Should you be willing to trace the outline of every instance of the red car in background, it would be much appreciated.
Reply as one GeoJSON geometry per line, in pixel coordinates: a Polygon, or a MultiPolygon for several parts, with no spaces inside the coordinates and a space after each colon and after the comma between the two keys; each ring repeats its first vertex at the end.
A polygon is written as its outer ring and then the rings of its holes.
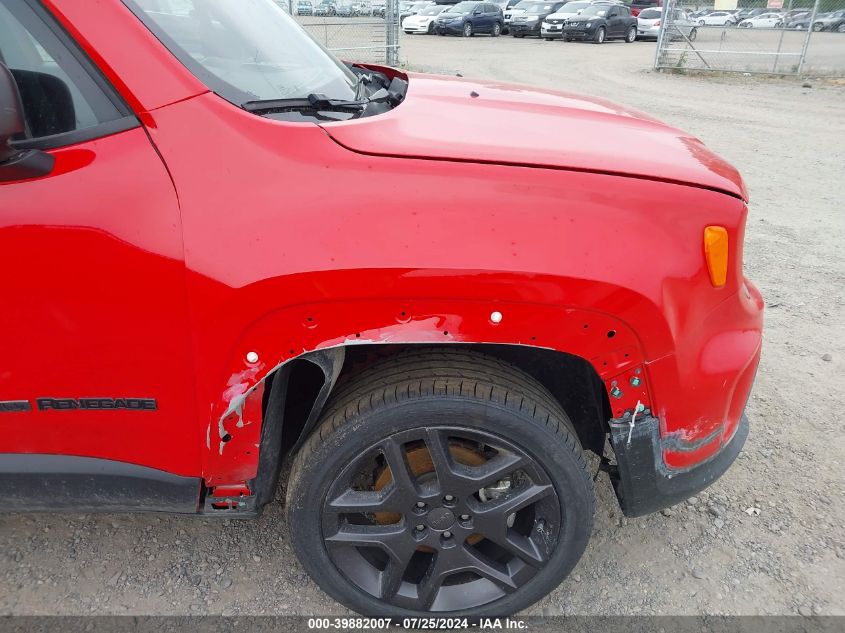
{"type": "Polygon", "coordinates": [[[676,503],[714,482],[736,458],[749,431],[744,411],[761,349],[762,299],[741,269],[747,193],[738,172],[690,135],[613,103],[577,95],[338,62],[270,0],[0,0],[0,283],[5,307],[0,313],[0,474],[6,511],[156,511],[216,517],[255,516],[274,496],[283,459],[292,459],[286,503],[293,547],[304,567],[328,594],[358,612],[401,616],[436,612],[464,618],[515,613],[539,599],[564,579],[580,558],[592,531],[594,495],[584,451],[601,454],[625,514],[635,517],[676,503]],[[509,134],[491,136],[488,130],[507,123],[509,134]]]}
{"type": "Polygon", "coordinates": [[[633,0],[630,5],[631,11],[632,16],[637,17],[642,10],[649,8],[656,7],[663,7],[663,3],[662,0],[633,0]]]}

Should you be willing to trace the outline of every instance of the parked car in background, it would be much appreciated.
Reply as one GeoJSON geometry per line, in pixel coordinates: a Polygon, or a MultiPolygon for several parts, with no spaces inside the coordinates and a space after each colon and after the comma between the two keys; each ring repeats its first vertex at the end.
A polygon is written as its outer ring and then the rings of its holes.
{"type": "Polygon", "coordinates": [[[715,11],[706,15],[701,16],[696,19],[699,26],[732,26],[736,24],[736,18],[733,13],[725,11],[715,11]]]}
{"type": "Polygon", "coordinates": [[[751,9],[745,8],[747,9],[741,9],[735,12],[734,16],[737,22],[766,13],[771,12],[771,9],[765,8],[759,8],[751,9]]]}
{"type": "Polygon", "coordinates": [[[845,33],[845,10],[832,11],[817,19],[815,23],[821,24],[821,30],[843,33],[845,33]]]}
{"type": "Polygon", "coordinates": [[[386,14],[386,0],[372,0],[372,8],[373,16],[385,18],[386,14]]]}
{"type": "MultiPolygon", "coordinates": [[[[797,16],[792,19],[785,22],[785,26],[792,29],[801,30],[806,30],[810,25],[810,20],[812,16],[812,12],[808,12],[802,16],[797,16]]],[[[813,25],[813,31],[820,31],[824,29],[824,26],[822,21],[825,17],[829,16],[831,12],[826,13],[817,13],[813,25]]]]}
{"type": "Polygon", "coordinates": [[[296,14],[302,16],[310,16],[314,14],[312,2],[309,0],[298,0],[296,7],[296,14]]]}
{"type": "Polygon", "coordinates": [[[664,6],[662,0],[632,0],[630,7],[631,15],[637,17],[641,11],[648,8],[660,7],[664,6]]]}
{"type": "Polygon", "coordinates": [[[631,11],[628,6],[619,4],[594,4],[582,10],[580,14],[568,20],[565,26],[563,37],[564,41],[578,40],[591,41],[600,45],[609,39],[623,39],[628,42],[635,42],[637,35],[637,18],[631,15],[631,11]]]}
{"type": "Polygon", "coordinates": [[[811,11],[803,11],[791,15],[787,15],[784,20],[784,28],[790,29],[801,28],[806,28],[806,24],[808,23],[811,16],[811,11]],[[803,27],[799,26],[803,23],[803,27]]]}
{"type": "Polygon", "coordinates": [[[373,9],[370,0],[359,0],[353,4],[355,15],[360,16],[373,16],[373,9]]]}
{"type": "Polygon", "coordinates": [[[527,36],[541,37],[541,27],[544,19],[558,10],[565,4],[564,0],[552,3],[548,2],[538,2],[527,8],[525,12],[514,18],[509,26],[509,32],[514,37],[521,38],[527,36]]]}
{"type": "Polygon", "coordinates": [[[401,25],[407,17],[418,14],[424,8],[432,6],[436,6],[434,2],[430,0],[422,0],[412,3],[403,3],[400,7],[399,21],[401,25]]]}
{"type": "Polygon", "coordinates": [[[738,26],[744,28],[778,28],[782,27],[784,18],[782,14],[778,13],[766,13],[740,21],[738,26]]]}
{"type": "Polygon", "coordinates": [[[479,33],[488,33],[495,37],[501,34],[503,26],[503,14],[498,5],[488,2],[462,1],[444,11],[438,15],[435,22],[434,30],[438,35],[455,34],[469,37],[479,33]]]}
{"type": "Polygon", "coordinates": [[[448,8],[446,5],[431,5],[425,7],[414,15],[410,15],[402,21],[401,26],[405,33],[410,34],[434,34],[434,23],[437,16],[448,8]]]}
{"type": "Polygon", "coordinates": [[[328,0],[323,0],[317,4],[314,8],[313,13],[316,16],[334,16],[337,14],[337,10],[335,2],[328,0]]]}
{"type": "Polygon", "coordinates": [[[508,9],[503,12],[503,16],[504,32],[509,32],[509,28],[513,18],[524,14],[528,7],[536,3],[539,0],[523,0],[513,5],[508,9]]]}
{"type": "Polygon", "coordinates": [[[549,41],[563,37],[563,26],[568,19],[576,15],[585,8],[593,4],[592,0],[575,0],[566,3],[553,13],[545,17],[541,26],[541,34],[543,38],[549,41]]]}
{"type": "MultiPolygon", "coordinates": [[[[697,23],[685,12],[681,10],[674,10],[669,28],[664,36],[671,40],[682,39],[693,41],[697,38],[697,23]]],[[[641,11],[637,17],[637,39],[657,39],[661,27],[663,12],[663,8],[649,8],[641,11]]]]}
{"type": "Polygon", "coordinates": [[[336,15],[342,17],[353,17],[357,15],[356,5],[350,0],[339,0],[336,9],[336,15]]]}

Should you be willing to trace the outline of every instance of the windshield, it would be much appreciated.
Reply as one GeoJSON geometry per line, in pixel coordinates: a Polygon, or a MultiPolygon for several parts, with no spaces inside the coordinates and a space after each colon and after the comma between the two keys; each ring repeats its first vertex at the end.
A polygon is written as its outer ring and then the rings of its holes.
{"type": "Polygon", "coordinates": [[[550,14],[553,10],[554,5],[550,4],[543,4],[541,3],[532,5],[527,9],[526,13],[530,15],[550,14]]]}
{"type": "Polygon", "coordinates": [[[451,8],[445,12],[452,13],[457,13],[461,14],[470,13],[480,3],[476,2],[459,2],[451,8]]]}
{"type": "Polygon", "coordinates": [[[420,10],[428,5],[428,2],[417,2],[412,5],[411,9],[419,11],[420,10]]]}
{"type": "Polygon", "coordinates": [[[432,7],[428,7],[420,11],[419,15],[424,16],[433,16],[438,14],[443,11],[443,7],[437,6],[432,7]]]}
{"type": "Polygon", "coordinates": [[[563,6],[557,11],[560,13],[576,13],[581,10],[591,5],[587,2],[569,2],[563,6]]]}
{"type": "Polygon", "coordinates": [[[647,9],[640,12],[639,17],[643,19],[656,19],[661,17],[662,11],[658,9],[647,9]]]}
{"type": "Polygon", "coordinates": [[[532,6],[536,3],[536,0],[524,0],[514,5],[513,9],[525,10],[532,6]]]}
{"type": "Polygon", "coordinates": [[[604,5],[592,5],[582,10],[580,15],[585,16],[593,16],[604,17],[607,13],[608,6],[604,5]]]}
{"type": "Polygon", "coordinates": [[[304,98],[313,93],[321,93],[335,99],[355,99],[356,76],[318,44],[285,12],[271,0],[123,0],[127,5],[180,61],[212,90],[224,98],[238,105],[251,101],[274,99],[304,98]]]}

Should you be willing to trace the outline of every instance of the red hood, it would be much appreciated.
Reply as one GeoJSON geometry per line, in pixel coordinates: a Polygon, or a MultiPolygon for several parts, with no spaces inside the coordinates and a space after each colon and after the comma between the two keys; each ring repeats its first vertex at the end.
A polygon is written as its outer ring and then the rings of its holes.
{"type": "Polygon", "coordinates": [[[521,165],[617,174],[689,184],[723,191],[746,199],[744,183],[736,169],[707,149],[698,139],[640,113],[603,100],[578,95],[537,90],[515,85],[475,82],[457,78],[410,74],[408,92],[404,102],[390,112],[378,116],[322,126],[336,142],[353,151],[365,154],[521,165]]]}

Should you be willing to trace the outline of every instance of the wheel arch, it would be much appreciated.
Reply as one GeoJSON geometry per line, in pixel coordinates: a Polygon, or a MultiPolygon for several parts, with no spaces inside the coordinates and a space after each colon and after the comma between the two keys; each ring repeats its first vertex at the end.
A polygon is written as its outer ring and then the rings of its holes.
{"type": "Polygon", "coordinates": [[[258,470],[254,485],[259,506],[273,500],[284,460],[294,454],[315,428],[339,380],[349,380],[374,361],[423,348],[447,350],[451,348],[470,349],[508,362],[534,379],[547,389],[568,415],[584,448],[602,455],[612,410],[604,384],[591,363],[582,357],[554,350],[526,346],[493,344],[409,345],[367,344],[321,350],[305,354],[268,375],[262,400],[263,422],[258,470]]]}
{"type": "MultiPolygon", "coordinates": [[[[672,351],[672,336],[665,317],[653,302],[632,290],[601,283],[572,280],[563,287],[561,280],[539,276],[499,279],[500,274],[462,274],[461,279],[475,283],[457,284],[455,279],[448,280],[462,296],[420,299],[394,298],[360,298],[285,306],[252,321],[228,352],[221,371],[207,375],[208,400],[199,407],[210,407],[203,454],[203,477],[208,488],[242,486],[247,482],[256,483],[259,471],[266,472],[267,446],[292,446],[290,438],[282,439],[282,427],[275,429],[264,423],[281,404],[272,402],[280,384],[287,385],[289,391],[325,402],[339,373],[331,363],[343,365],[346,355],[359,355],[358,348],[395,350],[408,345],[473,345],[495,353],[534,374],[533,366],[543,360],[543,374],[534,376],[544,384],[552,373],[550,366],[581,367],[592,372],[592,381],[602,386],[602,397],[614,405],[604,420],[653,402],[645,364],[672,351]],[[555,303],[537,302],[541,297],[554,299],[555,303]]],[[[348,290],[352,292],[385,292],[386,287],[348,290]]],[[[446,281],[427,288],[444,294],[446,281]]],[[[595,438],[583,442],[593,447],[595,438]]]]}

